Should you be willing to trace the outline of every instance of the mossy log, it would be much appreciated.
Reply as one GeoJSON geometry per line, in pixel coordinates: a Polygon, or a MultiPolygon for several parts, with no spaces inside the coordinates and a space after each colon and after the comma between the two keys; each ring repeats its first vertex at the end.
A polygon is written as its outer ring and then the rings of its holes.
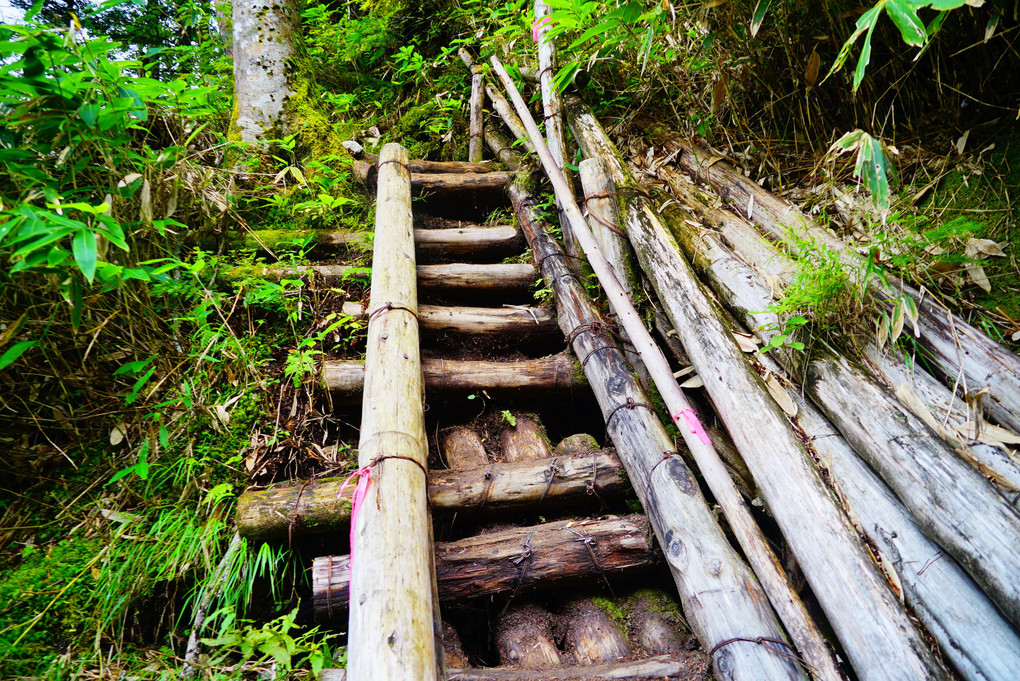
{"type": "MultiPolygon", "coordinates": [[[[717,410],[754,477],[763,498],[778,523],[861,679],[947,678],[947,674],[930,650],[873,564],[852,527],[830,495],[801,441],[735,342],[718,309],[680,253],[679,247],[650,204],[638,196],[626,202],[624,225],[637,258],[684,345],[717,410]]],[[[636,186],[618,152],[589,110],[575,97],[565,103],[568,122],[586,157],[603,157],[609,164],[618,186],[636,186]]]]}
{"type": "MultiPolygon", "coordinates": [[[[1020,655],[1020,641],[988,599],[950,557],[940,557],[941,549],[926,538],[917,527],[925,528],[950,504],[959,515],[954,520],[966,533],[977,523],[995,522],[952,500],[956,497],[988,497],[988,484],[947,449],[917,420],[892,406],[892,399],[843,359],[823,355],[811,359],[807,373],[810,387],[813,375],[825,375],[820,391],[808,390],[823,409],[837,414],[833,421],[844,433],[851,432],[856,453],[815,408],[794,397],[799,404],[797,420],[814,447],[816,460],[829,471],[833,484],[857,525],[881,552],[886,570],[894,571],[909,603],[919,615],[958,670],[968,678],[1003,678],[997,661],[1020,655]],[[891,450],[917,457],[895,469],[893,488],[912,485],[914,495],[931,494],[929,502],[901,503],[861,459],[871,462],[895,456],[891,450]],[[934,466],[948,472],[925,472],[934,466]],[[987,629],[974,618],[987,621],[987,629]],[[952,472],[962,467],[968,474],[952,472]]],[[[679,214],[671,223],[680,242],[698,270],[710,280],[718,296],[768,341],[761,312],[773,302],[770,289],[753,270],[729,253],[713,232],[697,229],[679,214]]],[[[890,463],[884,463],[875,469],[889,475],[890,463]]],[[[775,356],[790,361],[789,354],[775,356]]]]}
{"type": "MultiPolygon", "coordinates": [[[[592,520],[570,520],[496,531],[452,542],[436,542],[435,550],[439,592],[441,600],[460,600],[503,593],[527,591],[540,586],[546,588],[564,584],[598,580],[618,573],[651,568],[660,560],[648,533],[647,522],[639,515],[592,520]]],[[[349,556],[330,556],[315,559],[312,570],[313,606],[318,617],[327,619],[340,613],[348,598],[349,556]]]]}
{"type": "MultiPolygon", "coordinates": [[[[444,161],[431,161],[419,159],[408,160],[407,167],[412,175],[412,183],[415,175],[426,174],[483,174],[492,172],[492,168],[488,164],[480,162],[444,161]]],[[[366,152],[362,152],[354,157],[378,167],[379,159],[377,155],[366,152]]]]}
{"type": "MultiPolygon", "coordinates": [[[[582,455],[552,457],[515,463],[497,463],[466,469],[430,470],[428,477],[428,499],[434,513],[466,512],[470,514],[491,514],[525,510],[533,512],[562,506],[594,493],[605,499],[618,498],[630,488],[618,458],[610,451],[601,451],[582,455]]],[[[236,518],[238,533],[250,540],[280,539],[303,534],[343,530],[348,526],[353,484],[339,494],[345,478],[325,478],[320,480],[279,484],[267,489],[246,491],[239,497],[236,518]]]]}
{"type": "Polygon", "coordinates": [[[564,637],[566,650],[573,656],[576,663],[588,665],[598,665],[618,661],[630,656],[632,651],[629,641],[619,626],[605,611],[598,607],[592,597],[583,597],[569,602],[565,607],[566,631],[564,637]]]}
{"type": "Polygon", "coordinates": [[[497,260],[520,252],[522,243],[518,230],[512,225],[486,227],[468,227],[437,229],[415,229],[415,242],[420,254],[469,257],[473,259],[483,259],[497,260]]]}
{"type": "MultiPolygon", "coordinates": [[[[543,358],[513,361],[491,361],[449,360],[429,358],[422,361],[426,392],[430,394],[471,393],[485,390],[491,394],[528,395],[550,396],[568,394],[585,387],[586,382],[575,358],[567,352],[543,358]]],[[[323,366],[322,377],[323,385],[333,393],[335,399],[341,402],[360,401],[365,366],[361,362],[327,360],[323,366]]]]}

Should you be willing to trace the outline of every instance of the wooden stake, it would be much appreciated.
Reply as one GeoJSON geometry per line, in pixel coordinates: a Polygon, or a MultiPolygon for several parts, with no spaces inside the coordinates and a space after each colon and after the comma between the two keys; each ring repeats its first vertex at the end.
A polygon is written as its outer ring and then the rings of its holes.
{"type": "MultiPolygon", "coordinates": [[[[819,678],[838,681],[839,675],[832,655],[820,633],[790,585],[777,560],[751,516],[725,467],[697,419],[688,400],[679,387],[663,354],[648,332],[608,262],[601,253],[578,208],[572,201],[564,178],[538,136],[538,131],[523,100],[500,62],[493,56],[492,63],[515,103],[518,112],[532,136],[544,166],[557,194],[561,197],[575,235],[605,291],[612,307],[632,340],[705,479],[720,505],[769,597],[798,647],[819,678]]],[[[739,351],[730,337],[729,342],[739,356],[739,351]]],[[[769,440],[758,439],[756,447],[769,440]]],[[[705,367],[706,374],[716,370],[705,367]]],[[[681,300],[673,299],[673,304],[681,304],[681,300]]]]}
{"type": "Polygon", "coordinates": [[[351,681],[442,679],[436,647],[437,625],[433,600],[434,573],[425,474],[427,454],[423,412],[423,384],[419,356],[415,264],[407,151],[393,143],[384,146],[380,164],[372,285],[372,299],[392,306],[369,321],[364,396],[359,446],[359,466],[369,470],[358,486],[368,483],[352,529],[353,550],[348,648],[349,654],[348,674],[351,681]]]}
{"type": "Polygon", "coordinates": [[[481,162],[483,158],[483,121],[482,117],[484,100],[484,78],[480,66],[476,66],[472,70],[472,80],[470,114],[469,162],[481,162]]]}

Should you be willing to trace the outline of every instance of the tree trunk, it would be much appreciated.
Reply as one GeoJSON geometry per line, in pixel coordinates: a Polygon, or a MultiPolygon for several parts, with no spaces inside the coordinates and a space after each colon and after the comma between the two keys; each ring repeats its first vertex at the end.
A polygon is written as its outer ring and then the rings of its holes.
{"type": "MultiPolygon", "coordinates": [[[[655,290],[720,415],[756,481],[763,498],[781,528],[861,679],[946,678],[946,673],[931,654],[866,553],[850,525],[832,499],[804,447],[756,373],[750,367],[714,305],[679,252],[675,241],[642,198],[628,200],[623,223],[640,263],[655,290]]],[[[636,186],[615,148],[592,115],[576,100],[567,100],[567,117],[585,156],[606,158],[619,186],[636,186]]]]}
{"type": "Polygon", "coordinates": [[[233,0],[232,9],[235,95],[235,114],[232,124],[241,141],[251,143],[274,137],[282,137],[297,130],[285,119],[284,110],[288,98],[295,94],[294,71],[293,62],[300,37],[300,7],[296,0],[256,0],[252,2],[233,0]]]}
{"type": "MultiPolygon", "coordinates": [[[[564,353],[544,358],[513,361],[486,361],[427,359],[422,361],[426,390],[430,393],[470,393],[485,390],[493,395],[501,393],[519,396],[536,396],[551,397],[557,394],[570,394],[585,387],[585,380],[574,356],[564,353]]],[[[365,365],[358,361],[327,360],[323,366],[322,384],[342,403],[360,400],[365,373],[365,365]]]]}
{"type": "MultiPolygon", "coordinates": [[[[647,523],[640,515],[594,520],[569,520],[497,531],[452,542],[436,542],[435,552],[440,598],[444,600],[459,600],[502,593],[528,591],[538,587],[547,588],[570,582],[601,580],[607,575],[653,567],[660,559],[647,533],[647,523]]],[[[315,612],[321,617],[329,616],[347,603],[349,579],[349,556],[317,557],[313,564],[313,595],[315,612]]]]}
{"type": "Polygon", "coordinates": [[[476,65],[472,70],[472,81],[470,101],[470,117],[469,162],[481,162],[483,158],[484,141],[483,130],[484,78],[480,65],[476,65]]]}

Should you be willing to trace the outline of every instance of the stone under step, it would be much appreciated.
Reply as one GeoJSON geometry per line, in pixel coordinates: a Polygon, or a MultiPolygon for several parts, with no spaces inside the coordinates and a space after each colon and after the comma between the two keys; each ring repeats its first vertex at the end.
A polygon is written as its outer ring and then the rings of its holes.
{"type": "MultiPolygon", "coordinates": [[[[578,361],[568,352],[541,358],[513,361],[484,361],[426,358],[421,361],[427,394],[476,393],[484,390],[491,395],[535,396],[540,395],[551,396],[569,394],[588,385],[578,361]]],[[[364,362],[353,360],[328,360],[323,364],[322,385],[332,393],[334,400],[343,403],[355,403],[360,400],[364,383],[364,362]]]]}

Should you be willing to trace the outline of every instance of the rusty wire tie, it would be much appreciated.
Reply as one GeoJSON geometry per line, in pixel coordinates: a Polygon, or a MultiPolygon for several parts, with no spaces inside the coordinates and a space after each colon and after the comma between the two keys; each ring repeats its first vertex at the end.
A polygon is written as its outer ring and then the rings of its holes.
{"type": "Polygon", "coordinates": [[[291,550],[292,538],[292,532],[295,525],[299,525],[301,521],[301,516],[299,513],[299,506],[303,493],[311,481],[306,479],[302,483],[298,491],[294,504],[293,512],[290,520],[288,523],[288,550],[291,550]]]}
{"type": "Polygon", "coordinates": [[[607,431],[610,426],[611,421],[618,411],[622,409],[626,409],[631,410],[637,408],[644,408],[656,414],[655,408],[648,404],[636,402],[632,397],[627,397],[626,402],[618,405],[612,410],[606,420],[607,431]]]}
{"type": "Polygon", "coordinates": [[[611,223],[600,215],[592,211],[588,204],[590,200],[605,198],[610,198],[614,196],[619,196],[620,192],[607,192],[599,194],[586,195],[583,201],[587,214],[596,220],[614,233],[623,238],[627,238],[626,233],[617,226],[611,223]]]}
{"type": "Polygon", "coordinates": [[[576,539],[573,541],[582,543],[588,551],[590,557],[593,563],[598,570],[610,593],[614,598],[615,595],[604,569],[595,552],[594,548],[598,542],[594,537],[584,535],[571,528],[568,527],[567,530],[576,535],[576,539]]]}
{"type": "Polygon", "coordinates": [[[762,645],[767,649],[782,657],[797,663],[808,670],[813,671],[813,667],[799,656],[792,652],[792,648],[784,641],[775,638],[762,636],[752,638],[740,637],[735,637],[724,640],[716,644],[707,655],[707,660],[710,667],[714,665],[714,661],[713,656],[719,649],[735,642],[748,642],[762,645]],[[784,650],[767,644],[775,644],[784,648],[784,650]]]}
{"type": "Polygon", "coordinates": [[[382,166],[389,164],[395,164],[401,166],[405,170],[409,172],[409,165],[399,160],[395,159],[391,159],[386,161],[382,161],[377,164],[377,168],[381,170],[382,166]]]}
{"type": "Polygon", "coordinates": [[[419,320],[418,313],[413,309],[400,303],[388,302],[372,311],[368,316],[369,321],[371,321],[379,314],[393,310],[400,310],[408,312],[417,320],[419,320]]]}
{"type": "Polygon", "coordinates": [[[522,567],[514,588],[500,613],[499,618],[503,617],[523,582],[525,575],[530,564],[533,552],[530,542],[535,532],[531,531],[527,536],[522,546],[522,550],[519,556],[510,560],[514,565],[522,567]]]}
{"type": "Polygon", "coordinates": [[[536,514],[547,496],[555,480],[556,474],[561,471],[561,470],[557,462],[557,457],[554,457],[551,461],[548,469],[545,473],[547,484],[542,494],[535,507],[534,511],[536,514]]]}
{"type": "Polygon", "coordinates": [[[650,494],[651,491],[652,477],[655,471],[660,465],[669,460],[674,456],[679,456],[678,452],[663,452],[662,457],[651,469],[647,475],[646,484],[646,496],[650,494]]]}

